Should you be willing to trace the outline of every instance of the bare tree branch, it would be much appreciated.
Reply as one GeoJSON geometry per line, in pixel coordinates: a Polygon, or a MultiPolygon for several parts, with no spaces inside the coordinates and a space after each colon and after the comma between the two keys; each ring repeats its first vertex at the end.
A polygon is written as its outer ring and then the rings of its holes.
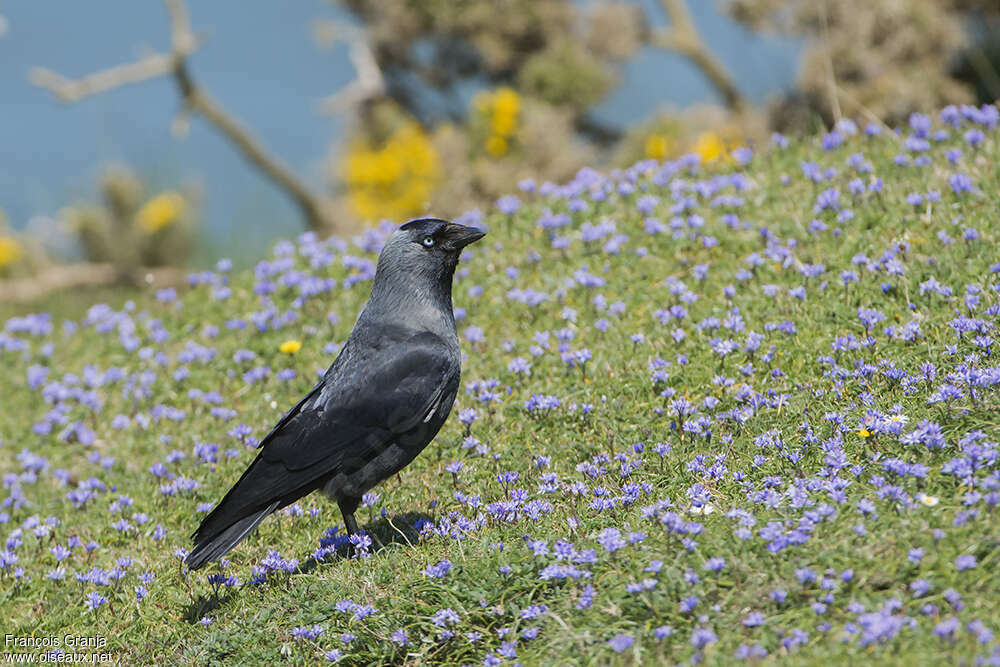
{"type": "Polygon", "coordinates": [[[186,64],[182,62],[173,73],[187,107],[203,116],[234,144],[247,159],[289,194],[297,203],[313,230],[327,232],[333,231],[335,226],[330,218],[330,205],[322,199],[313,195],[309,189],[284,162],[268,153],[264,148],[236,118],[232,116],[212,97],[203,89],[195,84],[189,75],[186,64]]]}
{"type": "Polygon", "coordinates": [[[321,100],[319,109],[324,113],[332,115],[342,113],[368,101],[384,95],[386,91],[386,84],[374,53],[364,32],[360,29],[338,25],[336,37],[344,40],[348,43],[349,56],[356,71],[356,79],[339,91],[321,100]]]}
{"type": "Polygon", "coordinates": [[[175,79],[185,110],[199,114],[222,134],[242,153],[245,158],[294,200],[301,210],[310,228],[324,234],[339,230],[342,226],[332,213],[334,204],[327,198],[316,194],[281,160],[267,151],[262,145],[239,120],[222,107],[211,95],[194,81],[187,66],[187,59],[200,45],[190,26],[188,12],[183,0],[163,0],[170,18],[171,40],[171,52],[167,54],[151,54],[136,62],[110,68],[73,80],[43,68],[33,68],[29,78],[35,85],[46,88],[66,103],[74,102],[84,97],[169,74],[175,79]]]}
{"type": "Polygon", "coordinates": [[[749,104],[734,82],[730,73],[708,48],[702,39],[695,25],[685,0],[660,0],[670,20],[671,26],[654,31],[652,38],[653,44],[661,48],[673,51],[686,57],[700,68],[722,95],[728,107],[740,114],[749,108],[749,104]]]}
{"type": "Polygon", "coordinates": [[[126,285],[134,287],[143,287],[153,285],[160,287],[180,286],[185,282],[186,272],[180,269],[167,267],[139,268],[132,270],[125,270],[113,264],[105,263],[81,263],[83,264],[54,265],[29,278],[0,281],[0,302],[9,303],[29,303],[34,302],[54,292],[74,289],[126,285]]]}
{"type": "Polygon", "coordinates": [[[176,66],[175,58],[170,54],[155,54],[144,58],[134,63],[120,65],[96,72],[76,80],[72,80],[45,68],[35,67],[30,70],[29,79],[34,85],[48,89],[62,102],[67,103],[75,102],[85,97],[123,86],[138,83],[171,73],[176,66]]]}
{"type": "Polygon", "coordinates": [[[172,49],[175,54],[190,54],[196,47],[196,41],[190,26],[189,16],[183,0],[163,0],[169,15],[171,24],[171,37],[172,49]]]}

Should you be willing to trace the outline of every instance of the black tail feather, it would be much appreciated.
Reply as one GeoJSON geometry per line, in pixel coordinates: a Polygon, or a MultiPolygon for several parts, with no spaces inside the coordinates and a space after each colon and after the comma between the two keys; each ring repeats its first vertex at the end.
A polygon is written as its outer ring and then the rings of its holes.
{"type": "Polygon", "coordinates": [[[278,508],[279,503],[275,502],[258,512],[238,521],[214,536],[210,538],[198,535],[196,547],[186,557],[185,562],[191,570],[197,570],[209,562],[218,559],[227,553],[259,525],[261,521],[278,508]]]}

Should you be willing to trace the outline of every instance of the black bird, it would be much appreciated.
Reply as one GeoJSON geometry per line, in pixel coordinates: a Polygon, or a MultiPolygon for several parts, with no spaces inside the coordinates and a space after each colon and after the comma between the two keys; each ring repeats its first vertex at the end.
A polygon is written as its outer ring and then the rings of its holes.
{"type": "Polygon", "coordinates": [[[347,342],[320,382],[285,415],[260,443],[260,454],[192,535],[196,546],[186,558],[187,567],[195,570],[227,553],[270,514],[319,489],[338,503],[349,535],[359,532],[354,515],[363,494],[410,463],[436,435],[452,408],[459,385],[461,359],[452,303],[452,279],[462,249],[486,235],[483,230],[429,217],[405,223],[389,237],[379,257],[371,295],[347,342]]]}

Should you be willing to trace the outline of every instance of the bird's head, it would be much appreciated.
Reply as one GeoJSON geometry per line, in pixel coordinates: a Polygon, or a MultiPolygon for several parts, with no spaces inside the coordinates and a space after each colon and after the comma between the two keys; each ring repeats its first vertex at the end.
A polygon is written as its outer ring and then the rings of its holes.
{"type": "Polygon", "coordinates": [[[479,240],[487,233],[483,230],[436,218],[423,218],[407,222],[390,235],[381,251],[376,272],[376,289],[391,286],[395,289],[405,284],[426,289],[435,286],[443,287],[450,297],[451,281],[461,253],[466,246],[479,240]]]}
{"type": "Polygon", "coordinates": [[[421,248],[424,256],[443,258],[448,255],[458,257],[464,247],[479,240],[485,236],[486,232],[480,229],[436,218],[422,218],[409,221],[400,227],[392,236],[390,242],[399,241],[421,248]]]}

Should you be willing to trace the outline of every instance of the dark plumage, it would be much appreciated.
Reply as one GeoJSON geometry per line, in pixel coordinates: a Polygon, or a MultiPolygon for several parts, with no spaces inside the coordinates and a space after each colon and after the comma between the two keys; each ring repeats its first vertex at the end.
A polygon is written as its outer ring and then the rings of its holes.
{"type": "Polygon", "coordinates": [[[452,279],[462,248],[486,234],[480,230],[437,219],[420,219],[403,225],[389,237],[378,261],[371,296],[341,352],[321,380],[262,440],[259,455],[194,533],[195,548],[186,558],[187,565],[195,570],[227,553],[268,515],[318,489],[338,503],[349,534],[358,532],[354,514],[363,494],[410,463],[436,435],[451,410],[459,386],[460,354],[451,298],[452,279]]]}

